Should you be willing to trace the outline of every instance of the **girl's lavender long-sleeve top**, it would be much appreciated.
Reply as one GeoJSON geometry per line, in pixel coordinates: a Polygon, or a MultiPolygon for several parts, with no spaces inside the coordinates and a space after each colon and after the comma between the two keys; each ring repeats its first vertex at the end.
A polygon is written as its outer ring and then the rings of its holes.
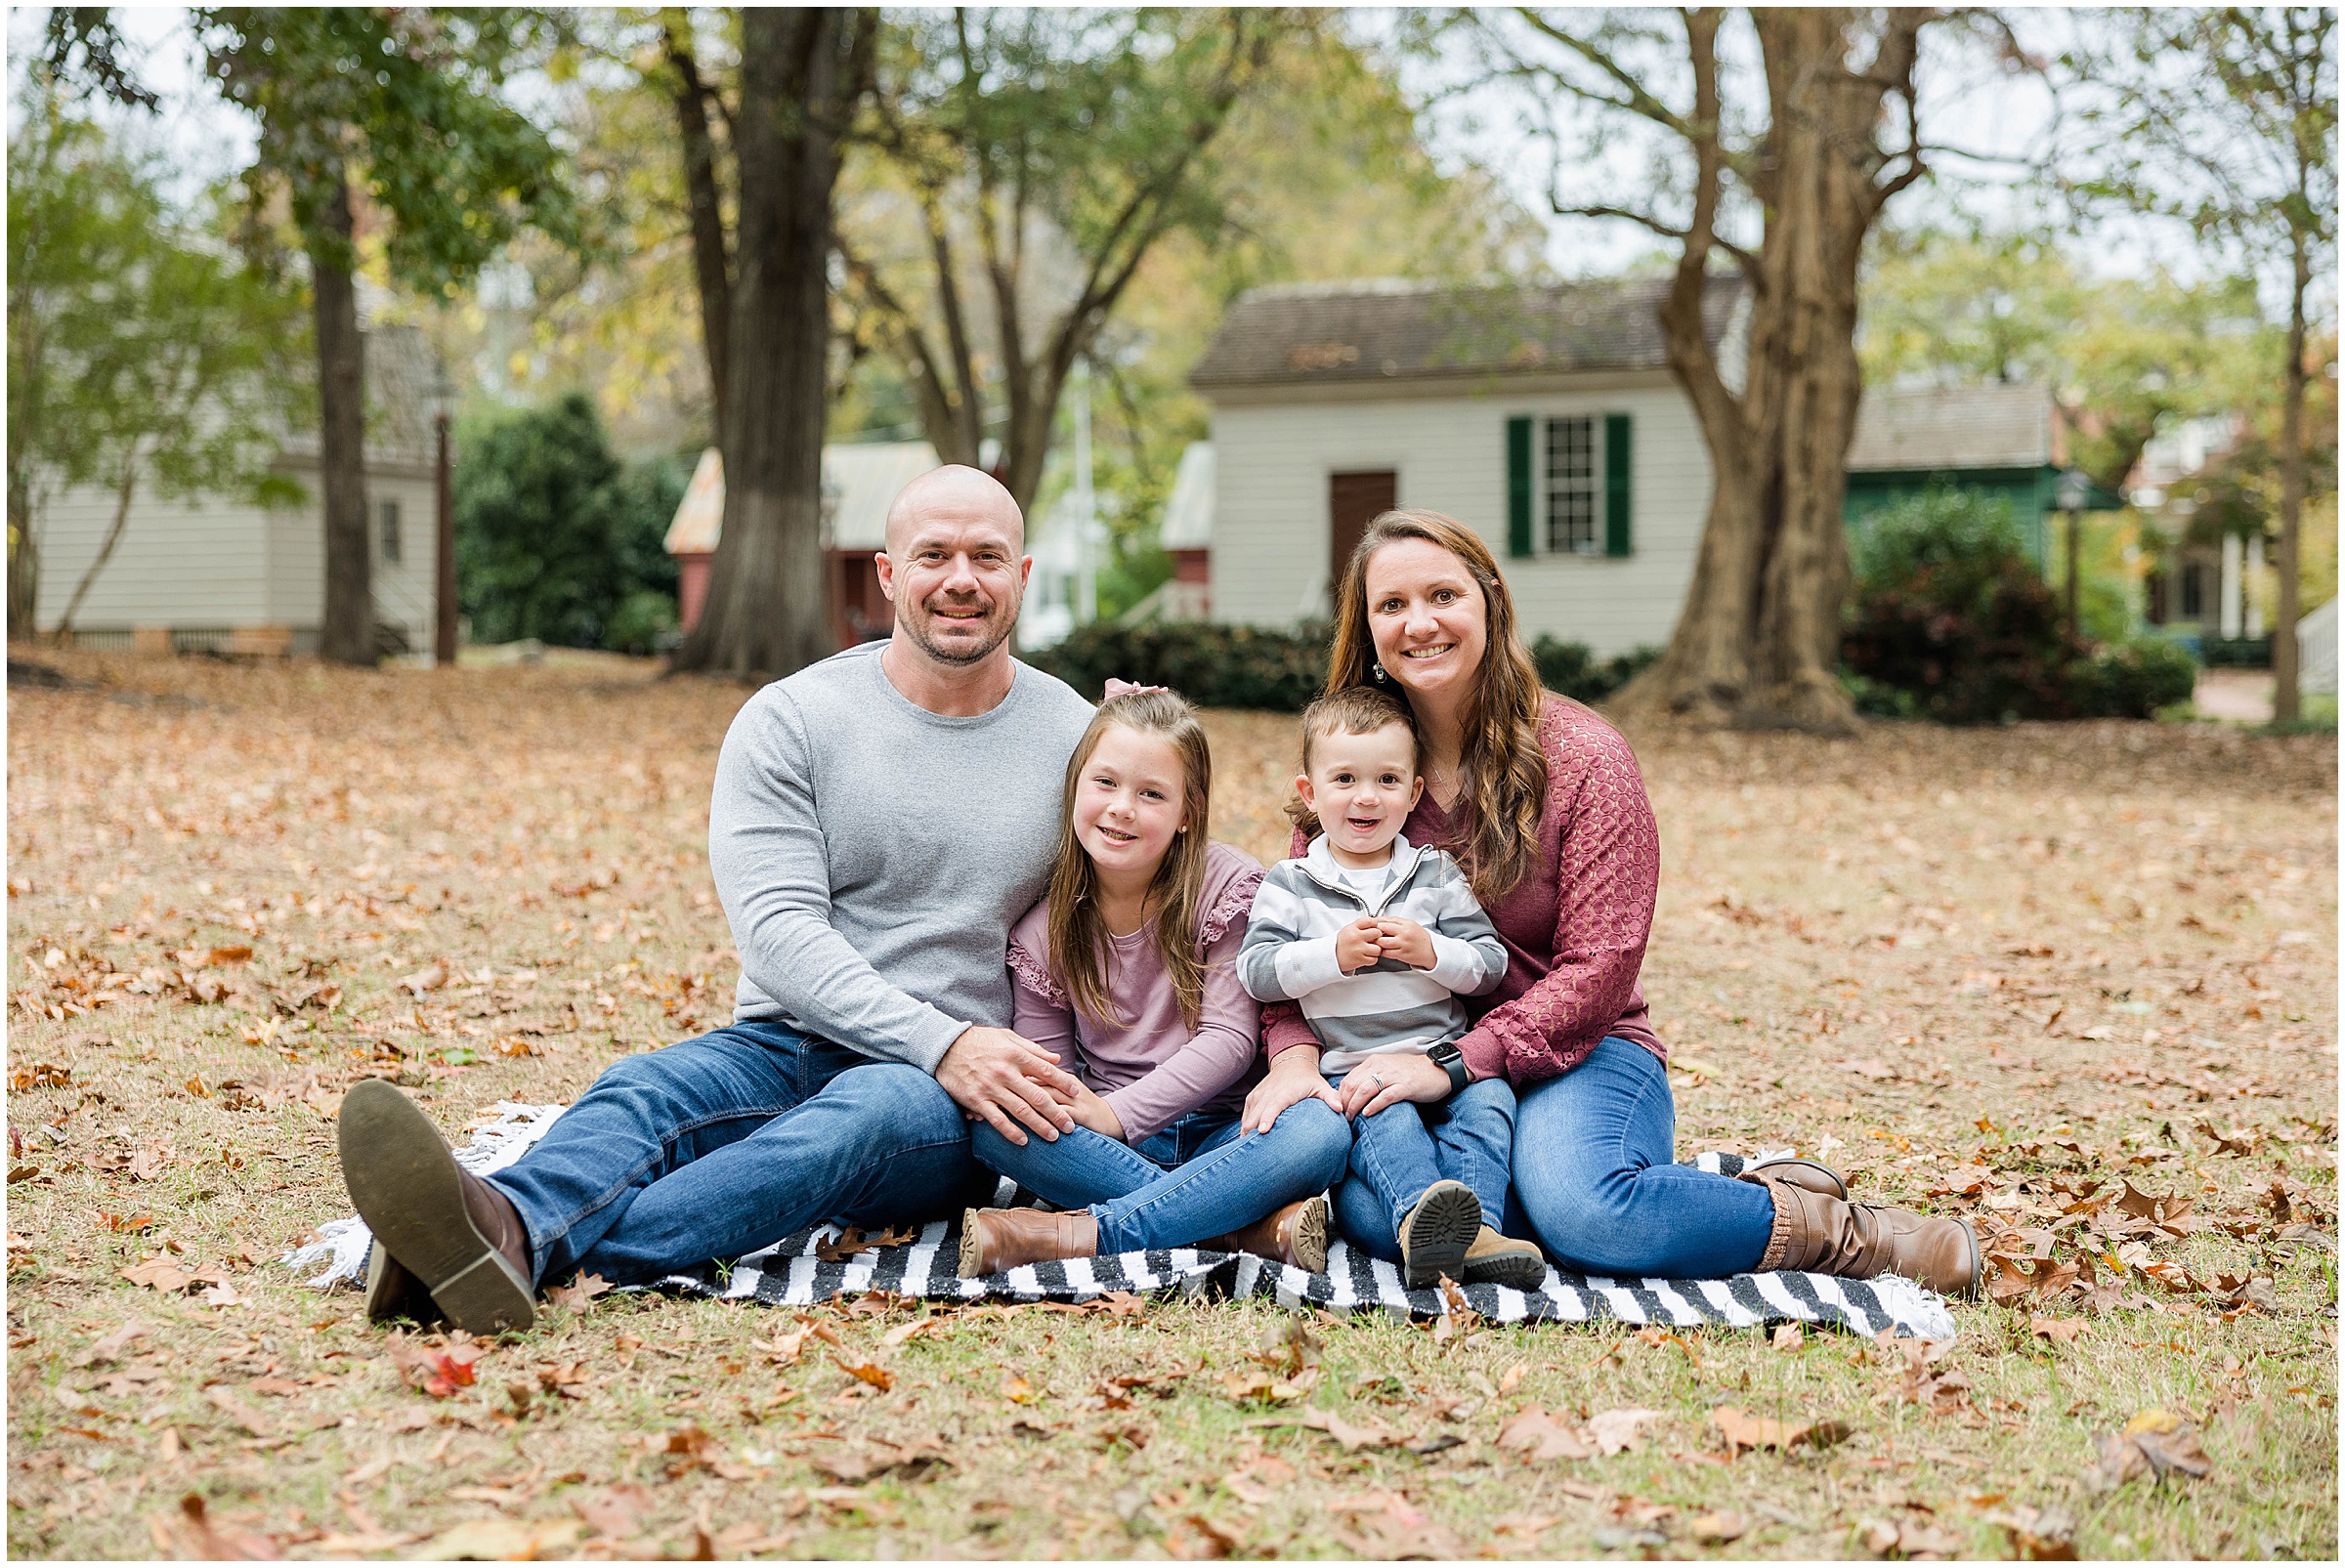
{"type": "Polygon", "coordinates": [[[1197,1029],[1187,1028],[1150,927],[1127,937],[1111,937],[1106,979],[1122,1027],[1079,1015],[1051,975],[1047,955],[1048,905],[1039,904],[1012,928],[1008,949],[1015,1030],[1087,1078],[1091,1086],[1113,1109],[1133,1145],[1195,1110],[1236,1113],[1258,1071],[1259,1005],[1239,984],[1234,961],[1245,935],[1247,914],[1263,872],[1259,863],[1234,847],[1210,844],[1196,939],[1206,972],[1197,1029]]]}
{"type": "MultiPolygon", "coordinates": [[[[1522,884],[1484,906],[1510,954],[1509,970],[1498,989],[1468,1003],[1476,1025],[1457,1042],[1475,1078],[1503,1076],[1519,1088],[1575,1069],[1606,1035],[1624,1038],[1667,1061],[1666,1047],[1654,1032],[1639,979],[1658,894],[1659,849],[1656,825],[1634,754],[1626,741],[1603,719],[1580,704],[1549,694],[1541,711],[1537,737],[1548,765],[1548,784],[1537,827],[1538,861],[1522,884]]],[[[1402,829],[1410,841],[1459,851],[1467,835],[1471,808],[1462,799],[1454,813],[1439,806],[1427,789],[1402,829]]],[[[1293,1003],[1273,1003],[1264,1012],[1267,1056],[1317,1040],[1293,1003]]],[[[1296,834],[1294,854],[1302,854],[1303,835],[1296,834]]]]}

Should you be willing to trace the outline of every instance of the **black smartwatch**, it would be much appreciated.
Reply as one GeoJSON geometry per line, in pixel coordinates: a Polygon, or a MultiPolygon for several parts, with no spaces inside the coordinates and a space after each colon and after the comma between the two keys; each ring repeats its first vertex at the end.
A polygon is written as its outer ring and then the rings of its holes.
{"type": "Polygon", "coordinates": [[[1445,1041],[1429,1048],[1427,1054],[1429,1060],[1444,1070],[1450,1081],[1450,1095],[1454,1096],[1469,1085],[1471,1078],[1461,1050],[1454,1041],[1445,1041]]]}

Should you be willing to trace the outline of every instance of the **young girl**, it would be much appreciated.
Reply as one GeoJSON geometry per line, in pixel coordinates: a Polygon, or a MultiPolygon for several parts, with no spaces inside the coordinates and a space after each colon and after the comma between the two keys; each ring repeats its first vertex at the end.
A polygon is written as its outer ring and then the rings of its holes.
{"type": "Polygon", "coordinates": [[[1212,768],[1207,740],[1189,704],[1167,690],[1113,683],[1067,767],[1058,861],[1045,899],[1013,927],[1008,951],[1017,1033],[1072,1064],[1083,1083],[1073,1110],[1078,1126],[1054,1141],[1010,1140],[981,1122],[971,1133],[977,1159],[1063,1210],[969,1209],[964,1217],[959,1272],[972,1278],[1045,1260],[1190,1246],[1255,1252],[1317,1272],[1325,1267],[1328,1188],[1343,1178],[1351,1140],[1345,1118],[1318,1097],[1288,1106],[1266,1132],[1241,1132],[1243,1089],[1257,1073],[1258,1007],[1236,979],[1234,963],[1262,868],[1239,850],[1206,841],[1212,768]]]}

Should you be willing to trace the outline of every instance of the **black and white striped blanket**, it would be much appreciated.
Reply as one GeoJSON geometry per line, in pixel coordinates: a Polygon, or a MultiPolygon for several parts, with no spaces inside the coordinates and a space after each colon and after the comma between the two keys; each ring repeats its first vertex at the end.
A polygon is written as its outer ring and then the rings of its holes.
{"type": "MultiPolygon", "coordinates": [[[[1283,1305],[1347,1310],[1368,1306],[1419,1317],[1440,1317],[1454,1308],[1444,1292],[1403,1288],[1396,1267],[1334,1243],[1326,1273],[1316,1274],[1248,1255],[1174,1248],[1027,1266],[973,1281],[958,1276],[958,1222],[936,1221],[908,1244],[826,1259],[817,1250],[840,1235],[832,1225],[801,1231],[721,1272],[714,1267],[672,1276],[662,1285],[725,1298],[799,1307],[873,1291],[942,1300],[1085,1301],[1115,1292],[1273,1298],[1283,1305]]],[[[1940,1339],[1955,1335],[1954,1319],[1942,1297],[1894,1275],[1866,1282],[1783,1270],[1710,1280],[1605,1279],[1552,1270],[1534,1293],[1484,1284],[1461,1288],[1468,1308],[1495,1323],[1613,1321],[1633,1325],[1750,1327],[1788,1320],[1837,1325],[1868,1336],[1886,1328],[1904,1335],[1940,1339]]],[[[561,1107],[500,1103],[458,1158],[478,1173],[508,1165],[541,1135],[561,1107]]],[[[285,1262],[304,1266],[332,1258],[311,1284],[321,1287],[362,1278],[369,1236],[355,1215],[320,1227],[320,1241],[287,1255],[285,1262]]],[[[1707,1152],[1685,1163],[1731,1176],[1744,1166],[1739,1156],[1707,1152]]]]}

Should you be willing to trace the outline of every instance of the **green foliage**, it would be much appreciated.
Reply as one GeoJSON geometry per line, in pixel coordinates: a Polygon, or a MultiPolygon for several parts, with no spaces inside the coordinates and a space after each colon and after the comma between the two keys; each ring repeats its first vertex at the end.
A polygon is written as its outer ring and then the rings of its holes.
{"type": "Polygon", "coordinates": [[[2190,695],[2196,669],[2186,652],[2157,639],[2096,646],[2076,640],[2066,625],[2062,604],[2028,560],[2007,504],[1953,489],[1917,497],[1873,514],[1854,548],[1858,587],[1844,638],[1845,682],[1859,711],[1881,716],[1921,717],[1958,724],[2089,717],[2148,717],[2190,695]]]}
{"type": "Polygon", "coordinates": [[[2162,421],[2229,410],[2272,391],[2265,367],[2275,349],[2274,334],[2262,328],[2252,278],[2233,276],[2185,286],[2161,273],[2141,278],[2095,278],[2071,255],[2043,237],[2026,234],[1965,233],[1882,231],[1868,252],[1859,348],[1868,386],[1917,376],[1985,385],[2026,380],[2046,384],[2072,413],[2069,435],[2071,459],[2106,487],[2119,487],[2162,421]]]}
{"type": "Polygon", "coordinates": [[[1599,661],[1584,643],[1559,641],[1551,635],[1541,635],[1530,651],[1544,688],[1591,705],[1604,700],[1660,657],[1661,649],[1648,647],[1599,661]]]}
{"type": "Polygon", "coordinates": [[[686,485],[680,466],[667,458],[627,468],[613,454],[592,403],[582,394],[572,394],[543,408],[505,415],[462,430],[452,481],[460,601],[478,642],[498,643],[529,638],[569,646],[649,650],[674,621],[675,568],[660,545],[686,485]]]}
{"type": "Polygon", "coordinates": [[[1078,629],[1050,650],[1027,656],[1028,661],[1064,679],[1080,693],[1094,699],[1109,677],[1168,686],[1202,706],[1298,712],[1319,694],[1326,680],[1327,627],[1307,624],[1289,633],[1208,622],[1151,622],[1131,627],[1101,620],[1078,629]]]}
{"type": "MultiPolygon", "coordinates": [[[[298,399],[306,318],[301,296],[240,264],[200,223],[173,209],[162,194],[163,171],[71,111],[37,67],[18,100],[20,125],[9,146],[8,453],[12,565],[22,548],[37,551],[37,512],[47,494],[93,482],[110,490],[119,522],[142,486],[175,497],[207,494],[287,503],[302,492],[272,466],[298,399]]],[[[80,586],[83,590],[107,558],[103,552],[80,586]]]]}
{"type": "Polygon", "coordinates": [[[253,114],[261,126],[256,198],[271,181],[282,181],[313,259],[339,272],[355,270],[356,250],[329,216],[345,179],[361,184],[393,278],[423,293],[442,294],[471,278],[526,224],[560,234],[576,228],[576,214],[561,178],[563,160],[541,130],[501,98],[507,72],[538,44],[542,20],[528,11],[491,9],[217,7],[198,10],[193,17],[211,73],[227,100],[253,114]]]}

